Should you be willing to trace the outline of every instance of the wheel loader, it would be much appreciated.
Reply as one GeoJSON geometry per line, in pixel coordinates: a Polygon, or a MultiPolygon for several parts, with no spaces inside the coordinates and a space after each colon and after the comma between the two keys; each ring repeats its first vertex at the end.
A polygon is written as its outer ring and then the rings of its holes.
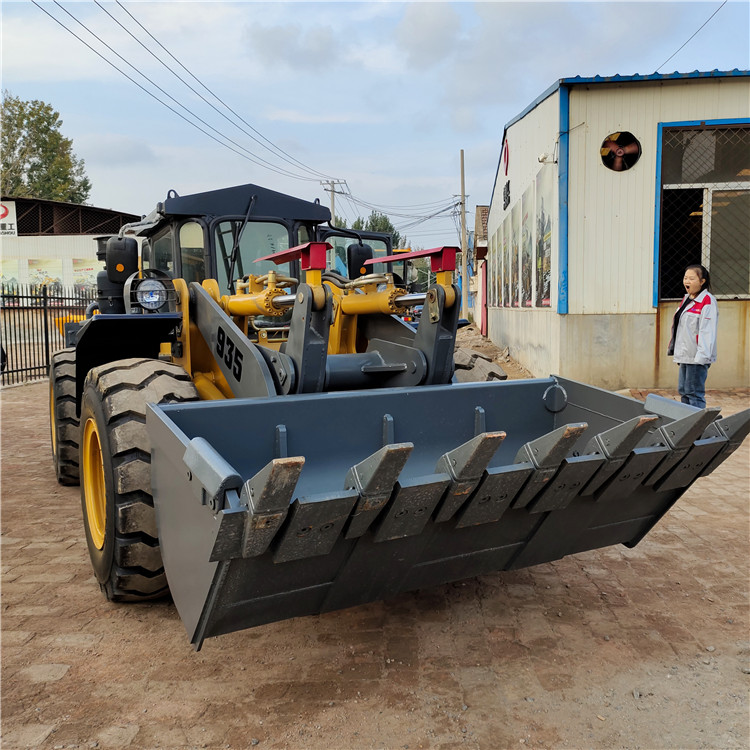
{"type": "Polygon", "coordinates": [[[206,638],[292,617],[326,612],[477,575],[534,565],[610,544],[636,545],[695,480],[710,473],[735,450],[750,431],[750,410],[727,418],[653,395],[642,402],[557,376],[517,381],[455,383],[453,358],[461,297],[453,283],[457,248],[443,247],[410,254],[429,259],[435,282],[421,293],[403,288],[395,277],[388,239],[334,228],[327,208],[251,184],[180,197],[173,191],[145,218],[98,242],[105,268],[98,281],[98,309],[79,326],[72,346],[54,355],[50,373],[51,434],[57,479],[64,484],[80,483],[85,534],[95,575],[108,600],[139,601],[170,593],[196,650],[206,638]],[[403,318],[416,305],[423,309],[417,325],[403,318]]]}

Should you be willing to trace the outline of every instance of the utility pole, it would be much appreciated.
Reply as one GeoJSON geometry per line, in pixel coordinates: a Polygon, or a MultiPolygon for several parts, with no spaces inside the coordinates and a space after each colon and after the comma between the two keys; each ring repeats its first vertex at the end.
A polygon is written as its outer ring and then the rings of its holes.
{"type": "Polygon", "coordinates": [[[320,184],[324,187],[326,191],[330,192],[330,201],[331,221],[335,224],[336,217],[335,210],[335,196],[336,192],[335,188],[337,185],[342,186],[346,184],[346,182],[341,180],[333,180],[321,181],[320,184]]]}
{"type": "MultiPolygon", "coordinates": [[[[346,185],[346,181],[330,179],[332,180],[322,181],[320,183],[324,188],[325,190],[330,192],[330,200],[331,222],[332,226],[336,224],[335,204],[336,185],[342,186],[346,185]]],[[[328,263],[330,268],[335,268],[335,249],[331,248],[328,252],[328,263]]]]}
{"type": "Polygon", "coordinates": [[[462,252],[461,269],[461,317],[468,320],[468,304],[469,294],[468,263],[467,259],[468,253],[468,248],[466,224],[466,201],[464,171],[464,150],[461,148],[460,155],[461,201],[460,200],[461,211],[461,248],[462,252]]]}

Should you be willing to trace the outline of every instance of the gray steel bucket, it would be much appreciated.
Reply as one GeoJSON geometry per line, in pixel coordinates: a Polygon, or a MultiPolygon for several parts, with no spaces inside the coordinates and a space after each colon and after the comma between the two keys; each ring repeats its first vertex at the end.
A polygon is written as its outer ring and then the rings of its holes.
{"type": "Polygon", "coordinates": [[[468,577],[555,560],[572,553],[618,543],[635,546],[695,479],[711,470],[743,440],[749,419],[715,422],[717,410],[699,410],[657,397],[642,402],[561,378],[474,383],[150,406],[146,421],[152,445],[152,486],[165,570],[176,607],[197,649],[205,638],[290,617],[320,613],[468,577]]]}

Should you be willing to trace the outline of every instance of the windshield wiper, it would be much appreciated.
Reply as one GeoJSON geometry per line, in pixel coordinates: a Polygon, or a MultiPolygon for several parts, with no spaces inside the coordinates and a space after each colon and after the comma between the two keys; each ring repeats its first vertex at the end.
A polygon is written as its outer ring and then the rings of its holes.
{"type": "Polygon", "coordinates": [[[228,292],[233,293],[233,281],[234,269],[239,251],[241,239],[243,233],[253,209],[257,196],[253,195],[250,200],[246,214],[241,225],[236,234],[230,256],[230,265],[228,277],[228,292]]]}

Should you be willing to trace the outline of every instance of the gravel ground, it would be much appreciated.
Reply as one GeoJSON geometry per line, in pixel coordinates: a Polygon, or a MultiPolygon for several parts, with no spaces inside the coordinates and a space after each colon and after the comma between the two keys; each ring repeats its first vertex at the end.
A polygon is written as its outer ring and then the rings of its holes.
{"type": "MultiPolygon", "coordinates": [[[[750,626],[748,600],[750,440],[707,479],[699,480],[640,546],[601,549],[517,572],[495,574],[329,614],[276,623],[207,641],[200,653],[193,653],[173,604],[118,605],[105,602],[92,575],[83,532],[78,489],[56,484],[49,447],[46,383],[2,390],[2,748],[19,748],[295,748],[356,750],[370,748],[744,748],[749,747],[750,626]]],[[[749,405],[748,392],[708,393],[709,402],[732,412],[749,405]]]]}

